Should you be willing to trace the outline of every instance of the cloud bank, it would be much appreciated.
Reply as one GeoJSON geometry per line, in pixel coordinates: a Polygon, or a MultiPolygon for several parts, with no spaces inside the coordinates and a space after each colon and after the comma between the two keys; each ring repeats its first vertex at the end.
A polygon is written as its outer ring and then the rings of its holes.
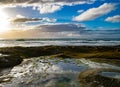
{"type": "Polygon", "coordinates": [[[86,4],[84,3],[89,4],[93,3],[97,0],[0,0],[0,3],[1,7],[10,7],[23,6],[21,7],[33,6],[33,10],[40,10],[38,11],[42,14],[48,13],[52,13],[61,9],[62,9],[62,8],[64,5],[71,6],[79,4],[86,4]]]}
{"type": "Polygon", "coordinates": [[[24,27],[20,26],[21,29],[16,30],[10,31],[6,33],[0,34],[0,37],[3,38],[7,37],[8,39],[8,37],[11,38],[16,38],[14,37],[21,38],[50,38],[55,37],[53,38],[58,37],[63,37],[61,38],[70,37],[76,37],[80,36],[79,32],[85,29],[85,26],[81,24],[46,24],[48,25],[44,24],[46,25],[41,25],[29,27],[28,25],[28,27],[22,26],[24,27]]]}
{"type": "Polygon", "coordinates": [[[84,21],[93,20],[99,17],[109,13],[110,12],[114,10],[116,5],[114,4],[109,3],[105,3],[97,8],[93,8],[89,9],[81,14],[73,18],[74,21],[78,21],[79,22],[84,21]]]}
{"type": "Polygon", "coordinates": [[[23,4],[21,3],[28,4],[36,4],[36,3],[40,4],[43,3],[41,4],[48,3],[66,3],[70,4],[83,3],[81,4],[86,3],[91,3],[95,1],[96,0],[0,0],[0,4],[23,4]]]}
{"type": "Polygon", "coordinates": [[[69,24],[65,23],[67,24],[44,24],[43,26],[43,24],[30,27],[30,26],[25,27],[25,26],[22,27],[21,25],[19,30],[17,27],[17,30],[13,30],[5,33],[1,33],[0,36],[2,38],[82,38],[82,39],[86,38],[90,39],[88,38],[115,38],[120,37],[120,31],[119,29],[111,30],[89,30],[82,24],[71,24],[67,23],[69,24]]]}
{"type": "Polygon", "coordinates": [[[69,24],[50,24],[44,25],[40,25],[36,27],[34,27],[34,29],[38,29],[43,32],[66,32],[67,30],[67,32],[71,31],[69,32],[74,31],[78,32],[87,28],[83,25],[81,24],[71,24],[67,23],[69,24]]]}
{"type": "Polygon", "coordinates": [[[14,18],[9,18],[9,21],[15,23],[24,23],[31,22],[29,23],[34,22],[56,22],[58,20],[54,18],[51,19],[46,17],[47,18],[29,18],[22,15],[16,15],[16,17],[14,18]]]}

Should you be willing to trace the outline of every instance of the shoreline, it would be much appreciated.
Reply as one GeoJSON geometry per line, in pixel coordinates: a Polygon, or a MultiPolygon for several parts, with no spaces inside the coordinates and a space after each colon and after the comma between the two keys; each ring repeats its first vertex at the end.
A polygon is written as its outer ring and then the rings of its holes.
{"type": "Polygon", "coordinates": [[[34,57],[45,56],[49,56],[59,58],[59,57],[62,58],[86,58],[92,60],[92,61],[101,62],[113,64],[120,66],[119,61],[120,63],[119,57],[120,59],[120,45],[118,46],[47,46],[31,47],[8,47],[0,48],[0,68],[12,67],[19,64],[23,61],[23,59],[34,57]],[[8,55],[9,56],[4,56],[4,55],[8,55]]]}

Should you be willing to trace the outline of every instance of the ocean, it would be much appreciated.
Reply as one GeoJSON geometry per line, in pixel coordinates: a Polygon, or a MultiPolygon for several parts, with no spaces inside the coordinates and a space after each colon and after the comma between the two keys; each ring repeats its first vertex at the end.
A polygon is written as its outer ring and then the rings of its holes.
{"type": "Polygon", "coordinates": [[[58,46],[111,46],[120,45],[120,39],[118,38],[101,38],[91,39],[87,39],[71,38],[59,38],[55,39],[57,38],[54,38],[50,39],[0,39],[0,47],[13,47],[17,46],[28,47],[45,46],[53,45],[58,46]]]}

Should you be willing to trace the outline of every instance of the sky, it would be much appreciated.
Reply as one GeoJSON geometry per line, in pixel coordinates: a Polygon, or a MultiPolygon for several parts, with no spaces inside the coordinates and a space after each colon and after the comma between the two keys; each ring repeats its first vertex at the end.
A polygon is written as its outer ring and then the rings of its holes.
{"type": "Polygon", "coordinates": [[[119,38],[120,36],[120,0],[0,0],[0,38],[119,38]]]}

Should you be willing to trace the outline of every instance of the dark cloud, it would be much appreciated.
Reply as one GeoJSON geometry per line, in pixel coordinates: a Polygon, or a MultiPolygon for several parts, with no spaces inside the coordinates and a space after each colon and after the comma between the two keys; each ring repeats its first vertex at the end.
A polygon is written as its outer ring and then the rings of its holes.
{"type": "Polygon", "coordinates": [[[17,18],[11,19],[11,22],[17,23],[21,22],[19,23],[26,22],[56,22],[56,19],[44,18],[28,18],[22,17],[24,18],[19,18],[15,17],[17,18]]]}
{"type": "Polygon", "coordinates": [[[72,31],[78,31],[78,32],[85,29],[85,27],[83,25],[79,24],[54,24],[50,25],[42,25],[35,27],[35,29],[39,29],[44,32],[59,32],[72,31]]]}
{"type": "Polygon", "coordinates": [[[81,24],[54,24],[50,25],[52,24],[49,24],[45,25],[40,25],[35,27],[34,25],[34,27],[30,29],[22,30],[23,29],[21,26],[21,29],[12,31],[7,33],[4,33],[0,34],[0,37],[3,38],[9,38],[7,37],[12,38],[57,38],[55,37],[60,38],[66,38],[68,37],[75,38],[73,37],[78,38],[83,38],[81,39],[86,38],[90,39],[97,38],[116,38],[120,37],[120,29],[106,30],[87,30],[87,28],[81,24]]]}
{"type": "Polygon", "coordinates": [[[94,0],[0,0],[0,3],[3,4],[16,4],[14,3],[18,4],[17,3],[19,4],[24,3],[28,4],[41,3],[51,3],[49,2],[53,3],[62,2],[68,3],[79,2],[83,3],[81,2],[86,3],[87,2],[88,3],[96,1],[94,0]]]}
{"type": "Polygon", "coordinates": [[[14,22],[34,22],[42,20],[43,19],[33,18],[17,18],[11,21],[14,22]]]}
{"type": "Polygon", "coordinates": [[[0,0],[0,4],[1,6],[4,5],[4,7],[13,7],[20,6],[24,7],[31,6],[35,9],[33,10],[39,10],[39,11],[41,14],[52,13],[56,11],[61,10],[64,5],[71,6],[79,4],[86,4],[84,3],[90,4],[96,1],[94,0],[0,0]]]}

